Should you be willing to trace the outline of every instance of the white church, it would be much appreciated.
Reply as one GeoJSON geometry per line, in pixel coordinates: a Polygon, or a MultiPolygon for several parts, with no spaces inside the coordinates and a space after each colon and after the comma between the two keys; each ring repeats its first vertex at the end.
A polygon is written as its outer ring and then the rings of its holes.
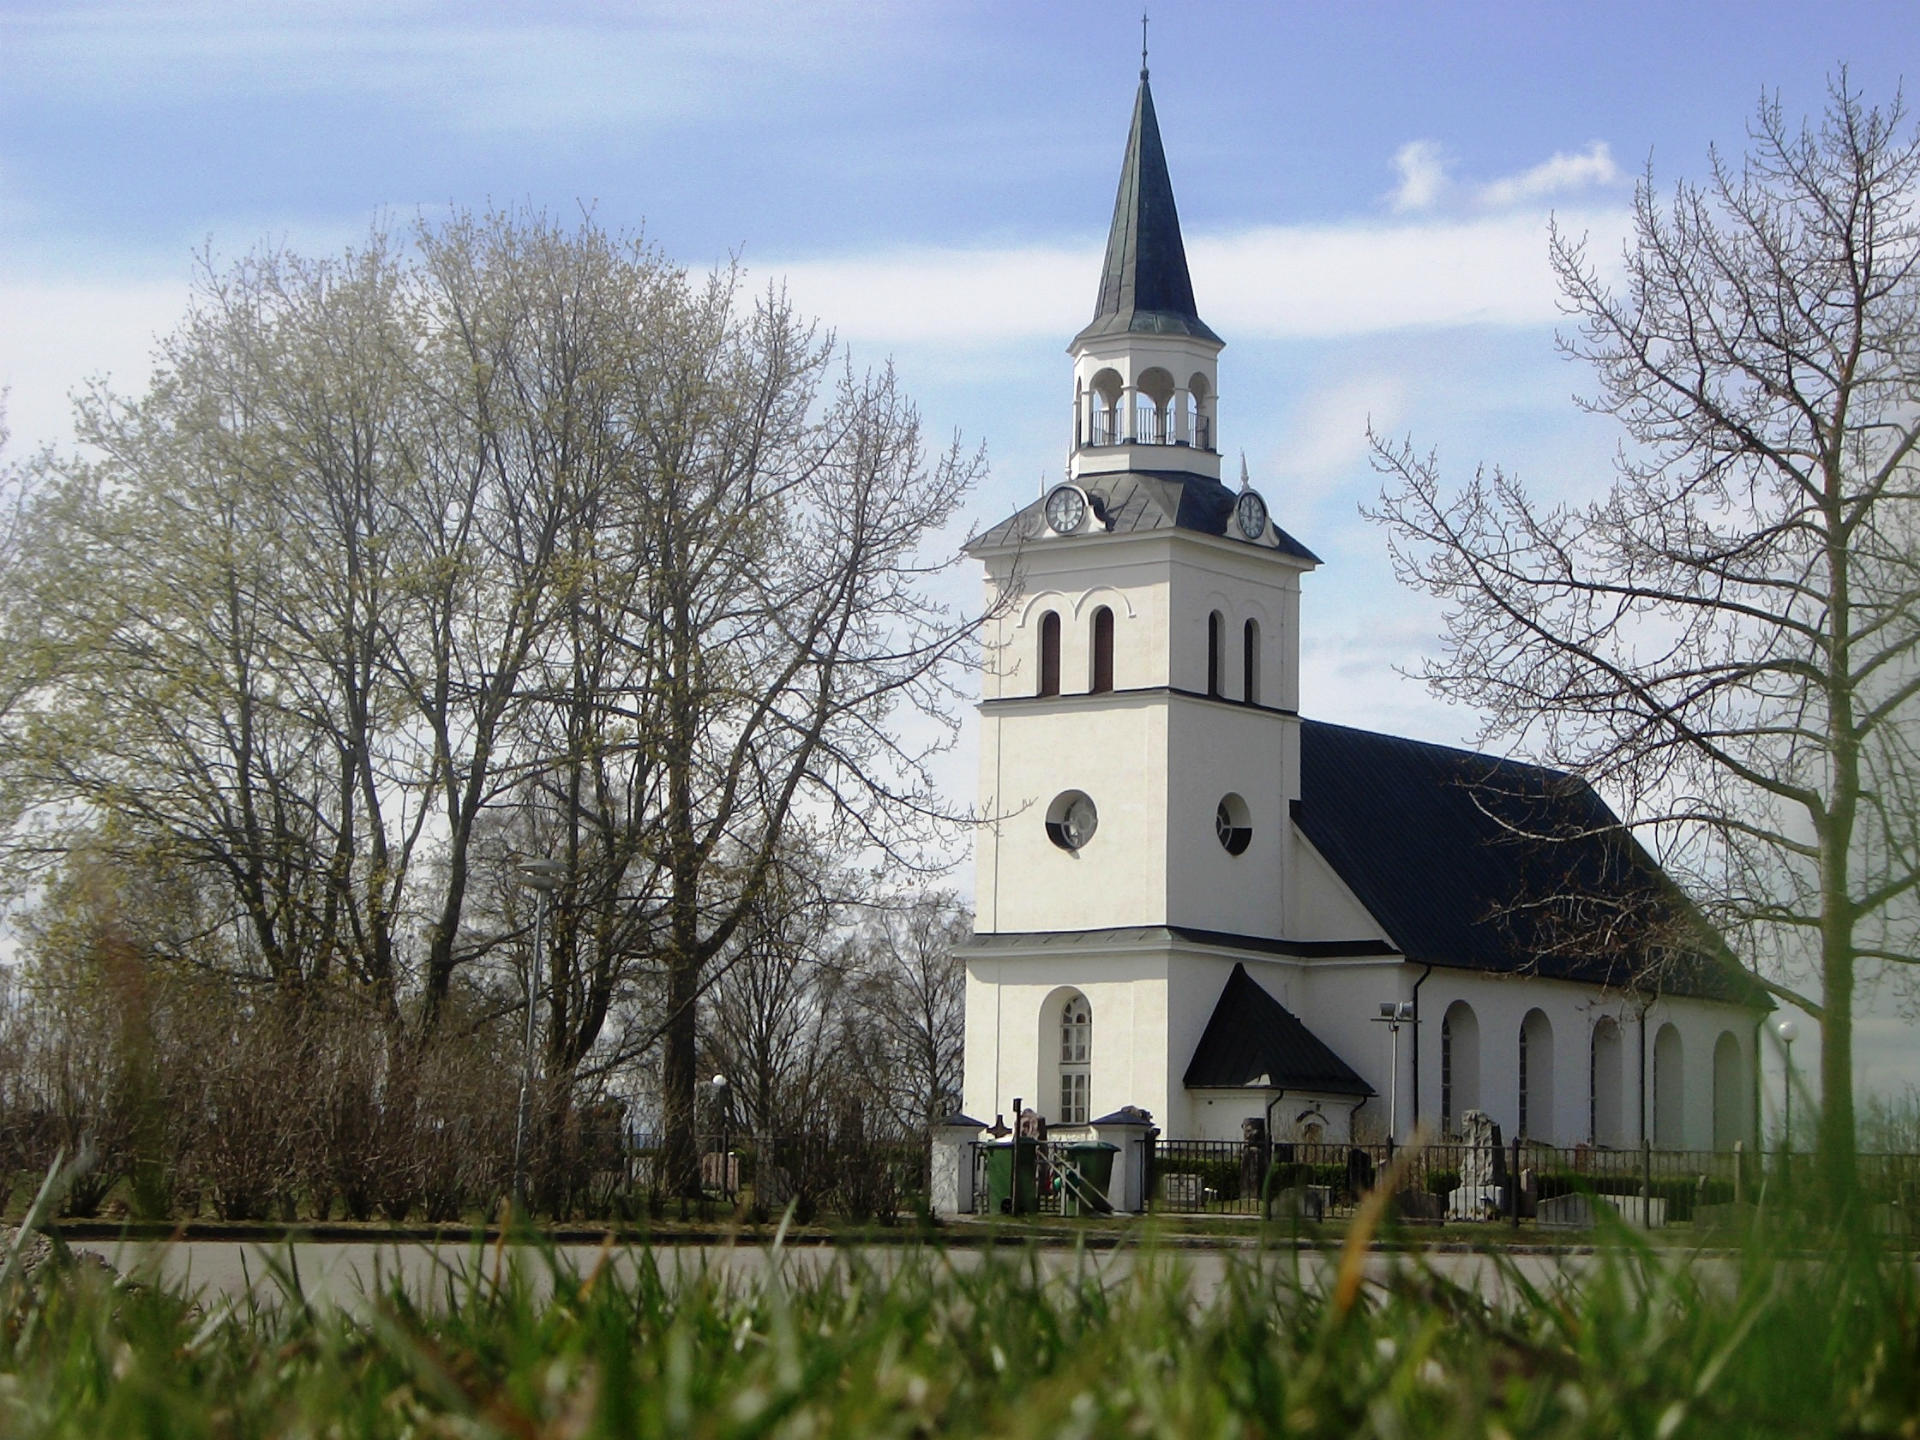
{"type": "Polygon", "coordinates": [[[1244,1119],[1262,1118],[1274,1140],[1310,1141],[1453,1132],[1468,1109],[1484,1110],[1510,1135],[1548,1144],[1720,1149],[1753,1136],[1760,1001],[1723,967],[1669,944],[1649,967],[1651,939],[1593,954],[1547,918],[1569,893],[1623,910],[1686,907],[1590,788],[1557,772],[1303,717],[1299,669],[1302,582],[1321,561],[1275,522],[1286,495],[1222,484],[1221,339],[1197,311],[1146,70],[1142,70],[1093,320],[1071,341],[1073,437],[1067,481],[972,541],[997,616],[985,640],[975,935],[966,957],[965,1112],[988,1120],[1032,1107],[1061,1135],[1128,1106],[1145,1110],[1168,1139],[1241,1139],[1244,1119]]]}

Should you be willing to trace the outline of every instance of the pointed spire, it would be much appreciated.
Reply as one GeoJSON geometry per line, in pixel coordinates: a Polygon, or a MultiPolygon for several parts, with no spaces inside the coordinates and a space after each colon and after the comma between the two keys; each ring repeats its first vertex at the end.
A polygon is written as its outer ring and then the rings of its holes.
{"type": "Polygon", "coordinates": [[[1144,64],[1143,65],[1103,268],[1100,293],[1093,321],[1076,336],[1076,341],[1112,334],[1134,333],[1186,335],[1218,343],[1218,336],[1198,318],[1168,169],[1144,64]]]}

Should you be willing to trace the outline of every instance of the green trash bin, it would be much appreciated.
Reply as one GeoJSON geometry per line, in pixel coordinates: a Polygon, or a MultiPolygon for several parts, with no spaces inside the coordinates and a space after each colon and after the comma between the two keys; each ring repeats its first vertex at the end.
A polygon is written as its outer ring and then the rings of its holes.
{"type": "Polygon", "coordinates": [[[1107,1197],[1117,1145],[1102,1141],[1078,1141],[1066,1147],[1066,1154],[1072,1169],[1064,1175],[1061,1195],[1063,1215],[1110,1214],[1113,1208],[1107,1197]]]}
{"type": "Polygon", "coordinates": [[[1036,1172],[1037,1142],[1030,1138],[990,1142],[986,1146],[990,1214],[1035,1214],[1038,1208],[1036,1172]]]}

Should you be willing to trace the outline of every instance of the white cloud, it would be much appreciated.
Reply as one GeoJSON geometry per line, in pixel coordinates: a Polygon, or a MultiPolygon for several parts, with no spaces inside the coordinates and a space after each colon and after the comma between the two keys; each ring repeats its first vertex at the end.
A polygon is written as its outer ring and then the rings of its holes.
{"type": "MultiPolygon", "coordinates": [[[[1559,318],[1543,215],[1510,215],[1423,223],[1274,227],[1189,236],[1188,252],[1201,312],[1245,338],[1322,338],[1451,325],[1551,325],[1559,318]]],[[[1092,245],[1077,248],[917,249],[754,266],[756,281],[784,277],[797,307],[830,320],[845,338],[886,344],[939,342],[961,348],[1072,335],[1091,313],[1100,250],[1092,245]]],[[[1624,211],[1561,214],[1564,227],[1592,234],[1596,255],[1608,255],[1626,230],[1624,211]]]]}
{"type": "Polygon", "coordinates": [[[886,342],[944,341],[963,346],[1046,335],[1070,336],[1090,317],[1099,267],[1099,249],[1020,248],[1016,249],[915,249],[751,266],[755,283],[784,280],[797,307],[834,325],[843,337],[886,342]]]}
{"type": "Polygon", "coordinates": [[[1509,208],[1571,191],[1622,184],[1626,177],[1615,163],[1605,142],[1594,141],[1582,152],[1557,152],[1549,159],[1519,174],[1494,181],[1480,187],[1477,196],[1481,204],[1491,208],[1509,208]]]}
{"type": "Polygon", "coordinates": [[[0,284],[0,313],[8,318],[0,330],[0,388],[6,388],[10,455],[24,455],[46,444],[66,445],[71,439],[72,393],[95,376],[110,375],[117,391],[134,394],[143,388],[151,368],[155,337],[174,328],[186,310],[189,290],[184,278],[176,281],[151,280],[12,279],[0,284]]]}
{"type": "Polygon", "coordinates": [[[1439,142],[1423,139],[1406,143],[1395,153],[1393,164],[1400,177],[1399,183],[1388,198],[1395,212],[1404,213],[1430,209],[1448,185],[1447,161],[1439,142]]]}
{"type": "Polygon", "coordinates": [[[1323,523],[1320,508],[1333,499],[1350,509],[1354,476],[1369,473],[1368,426],[1390,433],[1402,422],[1408,389],[1403,377],[1389,373],[1369,373],[1335,381],[1306,392],[1292,407],[1281,429],[1282,441],[1263,471],[1285,478],[1293,524],[1323,523]]]}

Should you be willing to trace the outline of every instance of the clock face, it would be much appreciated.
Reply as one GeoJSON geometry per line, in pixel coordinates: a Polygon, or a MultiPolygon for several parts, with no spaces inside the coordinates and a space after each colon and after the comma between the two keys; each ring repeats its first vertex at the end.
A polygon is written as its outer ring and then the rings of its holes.
{"type": "Polygon", "coordinates": [[[1078,489],[1070,485],[1057,486],[1048,496],[1045,505],[1045,514],[1048,524],[1056,533],[1068,534],[1077,532],[1085,519],[1087,508],[1086,498],[1078,489]]]}
{"type": "Polygon", "coordinates": [[[1268,510],[1263,498],[1255,491],[1249,490],[1242,493],[1237,502],[1235,512],[1236,523],[1244,537],[1250,540],[1259,540],[1264,534],[1268,519],[1268,510]]]}
{"type": "Polygon", "coordinates": [[[1091,799],[1082,792],[1068,791],[1058,796],[1049,808],[1046,825],[1048,835],[1054,844],[1067,851],[1079,851],[1092,837],[1098,825],[1097,811],[1091,799]]]}

